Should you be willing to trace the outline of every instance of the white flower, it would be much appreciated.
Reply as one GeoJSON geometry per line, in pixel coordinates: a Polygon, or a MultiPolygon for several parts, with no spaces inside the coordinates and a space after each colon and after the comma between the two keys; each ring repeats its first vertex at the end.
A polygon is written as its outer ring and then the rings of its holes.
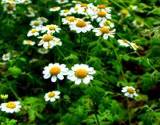
{"type": "Polygon", "coordinates": [[[35,45],[35,42],[31,40],[24,40],[23,43],[24,45],[28,45],[33,46],[35,45]]]}
{"type": "Polygon", "coordinates": [[[130,46],[130,42],[124,39],[125,40],[119,39],[118,41],[119,45],[125,47],[129,47],[130,46]]]}
{"type": "Polygon", "coordinates": [[[104,20],[100,22],[99,25],[100,27],[107,26],[111,28],[114,28],[114,23],[109,20],[104,20]]]}
{"type": "Polygon", "coordinates": [[[70,80],[76,82],[74,83],[78,85],[83,82],[84,84],[88,84],[92,79],[93,81],[93,77],[92,75],[96,73],[96,72],[93,67],[89,67],[88,65],[84,64],[75,64],[68,73],[67,79],[68,78],[70,80]]]}
{"type": "Polygon", "coordinates": [[[111,19],[111,14],[109,13],[105,10],[100,10],[96,12],[91,18],[93,20],[97,20],[95,21],[100,22],[107,19],[111,19]]]}
{"type": "Polygon", "coordinates": [[[48,19],[44,17],[39,17],[38,16],[37,21],[40,21],[42,23],[47,23],[48,21],[48,19]]]}
{"type": "Polygon", "coordinates": [[[51,63],[49,65],[44,67],[43,74],[43,78],[45,79],[49,79],[51,76],[51,81],[54,82],[58,81],[57,80],[57,79],[62,80],[64,79],[64,75],[67,75],[68,69],[68,67],[67,69],[65,64],[53,63],[55,64],[51,63]]]}
{"type": "Polygon", "coordinates": [[[72,12],[70,10],[66,9],[65,10],[61,10],[60,12],[60,16],[67,16],[72,14],[72,12]]]}
{"type": "Polygon", "coordinates": [[[93,28],[93,26],[89,23],[91,22],[87,22],[81,19],[77,19],[76,21],[70,24],[70,29],[76,32],[77,33],[82,33],[80,32],[85,33],[92,30],[93,28]]]}
{"type": "Polygon", "coordinates": [[[16,4],[14,3],[7,3],[3,5],[4,11],[5,11],[9,14],[13,14],[13,13],[16,9],[16,4]]]}
{"type": "Polygon", "coordinates": [[[2,56],[2,60],[4,61],[6,61],[10,60],[11,56],[11,54],[9,53],[4,54],[2,56]]]}
{"type": "Polygon", "coordinates": [[[43,26],[43,22],[39,20],[34,20],[30,22],[30,24],[32,27],[33,28],[38,29],[36,30],[41,30],[43,26]]]}
{"type": "Polygon", "coordinates": [[[88,4],[82,3],[77,3],[74,7],[70,8],[70,12],[75,14],[79,14],[86,15],[87,14],[86,11],[87,7],[88,9],[88,4]]]}
{"type": "Polygon", "coordinates": [[[47,101],[54,102],[55,100],[60,98],[59,94],[60,96],[60,91],[51,91],[47,93],[46,93],[44,97],[45,101],[47,101]]]}
{"type": "Polygon", "coordinates": [[[3,111],[7,113],[12,113],[21,111],[20,110],[21,106],[19,101],[10,101],[6,103],[2,103],[0,106],[1,111],[3,111]]]}
{"type": "Polygon", "coordinates": [[[33,29],[29,30],[29,31],[27,35],[29,37],[34,36],[38,36],[39,35],[39,31],[36,29],[33,29]]]}
{"type": "Polygon", "coordinates": [[[105,26],[98,28],[96,28],[92,31],[96,33],[96,36],[103,36],[104,39],[108,39],[110,37],[114,37],[115,31],[115,29],[111,30],[109,27],[105,26]]]}
{"type": "Polygon", "coordinates": [[[123,87],[121,91],[123,92],[125,96],[132,98],[135,96],[137,96],[137,94],[135,88],[131,86],[125,86],[127,87],[123,87]]]}
{"type": "Polygon", "coordinates": [[[47,32],[48,34],[52,33],[56,33],[55,32],[59,33],[61,29],[56,25],[52,24],[44,26],[41,32],[44,32],[42,33],[47,32]]]}
{"type": "Polygon", "coordinates": [[[62,4],[70,2],[67,0],[56,0],[57,3],[62,4]]]}
{"type": "Polygon", "coordinates": [[[49,10],[49,11],[54,12],[58,11],[62,8],[60,7],[51,7],[49,10]]]}
{"type": "Polygon", "coordinates": [[[73,16],[68,16],[64,18],[62,18],[62,23],[65,24],[70,24],[76,21],[76,18],[73,16]]]}
{"type": "Polygon", "coordinates": [[[60,39],[55,37],[50,34],[45,34],[41,37],[38,38],[41,38],[40,43],[39,41],[38,46],[42,46],[42,44],[44,48],[47,49],[53,48],[53,47],[58,45],[59,46],[63,45],[62,44],[61,40],[60,39]]]}

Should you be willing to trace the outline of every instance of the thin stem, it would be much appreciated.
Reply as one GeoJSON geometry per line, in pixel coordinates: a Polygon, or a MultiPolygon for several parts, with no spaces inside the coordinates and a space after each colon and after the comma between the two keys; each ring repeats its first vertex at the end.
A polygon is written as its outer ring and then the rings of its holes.
{"type": "Polygon", "coordinates": [[[62,56],[64,59],[65,57],[65,56],[61,50],[58,48],[60,47],[56,47],[58,51],[62,56]]]}
{"type": "Polygon", "coordinates": [[[10,85],[10,89],[13,94],[16,98],[16,99],[21,100],[21,99],[10,85]]]}
{"type": "Polygon", "coordinates": [[[97,124],[98,125],[100,125],[99,119],[97,114],[95,112],[95,116],[97,124]]]}
{"type": "Polygon", "coordinates": [[[127,105],[128,117],[129,125],[131,125],[131,110],[129,106],[129,99],[127,97],[127,105]]]}

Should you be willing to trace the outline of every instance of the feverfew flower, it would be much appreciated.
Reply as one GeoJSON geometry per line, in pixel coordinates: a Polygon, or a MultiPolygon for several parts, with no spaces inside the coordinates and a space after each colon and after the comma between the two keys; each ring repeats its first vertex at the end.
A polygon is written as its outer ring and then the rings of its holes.
{"type": "Polygon", "coordinates": [[[104,39],[108,39],[110,37],[114,37],[115,31],[115,29],[111,30],[109,27],[105,26],[98,28],[96,28],[92,31],[96,33],[96,36],[103,36],[104,39]]]}
{"type": "Polygon", "coordinates": [[[55,12],[60,10],[62,8],[60,7],[52,7],[48,10],[51,12],[55,12]]]}
{"type": "Polygon", "coordinates": [[[54,102],[55,100],[60,98],[59,94],[60,96],[60,91],[51,91],[47,93],[46,93],[44,97],[45,101],[47,101],[54,102]]]}
{"type": "Polygon", "coordinates": [[[93,26],[89,23],[91,22],[87,22],[81,19],[77,19],[76,21],[70,24],[70,29],[76,32],[77,33],[82,33],[80,32],[85,33],[92,30],[93,28],[93,26]]]}
{"type": "Polygon", "coordinates": [[[11,56],[11,54],[9,53],[4,54],[2,56],[2,60],[4,61],[6,61],[10,60],[11,56]]]}
{"type": "Polygon", "coordinates": [[[3,5],[4,11],[5,11],[9,14],[13,14],[13,13],[16,9],[16,4],[14,3],[7,3],[3,5]]]}
{"type": "Polygon", "coordinates": [[[51,81],[54,82],[58,81],[57,80],[57,79],[62,80],[64,79],[64,75],[67,75],[68,69],[68,67],[67,69],[65,64],[53,63],[55,64],[51,63],[49,65],[44,67],[43,74],[44,79],[49,79],[51,76],[51,81]]]}
{"type": "Polygon", "coordinates": [[[72,14],[72,12],[70,10],[66,9],[65,10],[61,10],[60,12],[60,16],[67,16],[72,14]]]}
{"type": "Polygon", "coordinates": [[[131,86],[125,86],[127,87],[123,87],[121,91],[125,94],[124,95],[130,98],[134,98],[132,97],[137,96],[137,94],[135,88],[131,86]]]}
{"type": "Polygon", "coordinates": [[[45,34],[41,37],[38,38],[41,38],[40,43],[39,41],[38,46],[42,46],[46,49],[48,49],[53,48],[53,47],[58,45],[59,46],[63,45],[62,44],[61,40],[58,38],[57,38],[50,34],[45,34]]]}
{"type": "Polygon", "coordinates": [[[127,40],[124,39],[120,39],[117,41],[120,46],[125,47],[129,47],[130,46],[130,42],[127,40]]]}
{"type": "Polygon", "coordinates": [[[70,2],[67,0],[56,0],[57,3],[62,4],[70,2]]]}
{"type": "Polygon", "coordinates": [[[39,32],[38,29],[33,29],[29,30],[29,31],[27,35],[28,37],[35,36],[39,36],[39,32]]]}
{"type": "Polygon", "coordinates": [[[100,22],[99,25],[100,27],[107,26],[111,28],[114,28],[114,23],[109,20],[104,20],[100,22]]]}
{"type": "Polygon", "coordinates": [[[31,40],[24,40],[23,42],[23,46],[24,45],[34,46],[35,44],[35,42],[31,40]]]}
{"type": "Polygon", "coordinates": [[[30,22],[30,24],[32,27],[33,28],[40,30],[41,30],[43,26],[43,22],[39,20],[34,20],[30,22]]]}
{"type": "Polygon", "coordinates": [[[100,10],[96,12],[91,18],[93,20],[97,20],[95,21],[100,22],[107,19],[111,19],[111,14],[109,13],[105,10],[100,10]]]}
{"type": "Polygon", "coordinates": [[[60,29],[57,25],[51,24],[49,25],[47,25],[42,28],[42,32],[47,32],[49,34],[57,32],[58,34],[60,32],[61,28],[60,29]]]}
{"type": "Polygon", "coordinates": [[[1,111],[3,111],[7,113],[12,113],[21,111],[20,110],[21,106],[19,101],[10,101],[6,103],[2,103],[0,106],[1,111]]]}
{"type": "Polygon", "coordinates": [[[89,84],[90,81],[93,80],[93,76],[92,75],[96,73],[96,72],[93,67],[89,67],[88,65],[84,64],[75,64],[68,73],[67,79],[68,78],[70,80],[76,82],[74,83],[78,85],[83,82],[85,84],[89,84]]]}
{"type": "Polygon", "coordinates": [[[63,24],[69,24],[69,25],[74,22],[75,22],[77,18],[76,18],[73,16],[68,16],[62,19],[62,21],[63,24]]]}

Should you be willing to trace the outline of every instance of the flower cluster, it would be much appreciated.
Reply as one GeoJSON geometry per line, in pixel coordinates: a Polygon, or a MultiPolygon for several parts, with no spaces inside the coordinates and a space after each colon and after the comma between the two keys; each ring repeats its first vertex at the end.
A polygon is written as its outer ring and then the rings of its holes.
{"type": "Polygon", "coordinates": [[[16,9],[16,5],[21,4],[27,4],[31,3],[31,0],[2,0],[1,3],[3,6],[4,11],[5,11],[9,14],[13,14],[13,13],[16,9]]]}
{"type": "Polygon", "coordinates": [[[43,74],[44,79],[48,79],[51,78],[51,82],[55,82],[58,80],[56,79],[63,80],[65,75],[66,75],[68,79],[75,82],[75,84],[79,85],[79,84],[83,82],[84,84],[88,84],[92,79],[93,81],[93,76],[96,72],[93,67],[89,67],[88,65],[84,64],[75,64],[75,65],[71,67],[71,70],[67,69],[65,64],[53,63],[55,64],[50,63],[49,65],[44,67],[43,74]]]}
{"type": "MultiPolygon", "coordinates": [[[[61,40],[52,34],[54,34],[59,33],[61,29],[62,28],[58,28],[60,27],[54,24],[45,25],[45,22],[46,24],[48,20],[47,19],[43,17],[40,17],[35,20],[32,20],[30,23],[31,27],[32,27],[28,32],[27,36],[30,37],[35,37],[41,40],[39,41],[38,46],[43,46],[44,49],[50,49],[54,47],[55,46],[61,46],[62,44],[61,40]]],[[[30,45],[34,45],[35,43],[34,41],[30,40],[26,40],[25,39],[24,44],[30,45]]]]}
{"type": "MultiPolygon", "coordinates": [[[[85,33],[91,31],[93,31],[94,32],[96,36],[101,36],[105,39],[107,40],[110,37],[114,37],[115,31],[114,27],[114,23],[112,22],[111,13],[111,8],[109,7],[107,7],[103,4],[98,5],[96,6],[91,3],[89,4],[83,3],[79,2],[81,3],[76,3],[75,6],[68,9],[64,9],[60,11],[60,16],[62,16],[62,24],[67,25],[69,25],[69,27],[71,31],[75,31],[77,33],[85,33]],[[96,21],[98,25],[93,26],[92,22],[93,23],[94,22],[96,21]],[[83,18],[79,18],[75,16],[79,15],[83,16],[83,18]]],[[[53,7],[49,9],[51,10],[50,11],[58,11],[61,9],[57,7],[53,7]]]]}

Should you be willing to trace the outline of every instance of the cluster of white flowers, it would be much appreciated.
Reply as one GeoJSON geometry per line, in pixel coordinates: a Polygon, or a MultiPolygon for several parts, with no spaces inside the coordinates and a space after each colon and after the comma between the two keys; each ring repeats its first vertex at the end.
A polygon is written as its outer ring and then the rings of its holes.
{"type": "MultiPolygon", "coordinates": [[[[96,36],[101,36],[105,39],[107,39],[110,37],[114,37],[115,31],[114,27],[114,23],[112,22],[111,15],[111,8],[109,7],[107,7],[103,4],[98,5],[96,6],[91,3],[89,4],[78,2],[80,3],[76,3],[75,6],[68,9],[64,9],[60,11],[60,16],[62,16],[62,24],[67,25],[69,25],[69,27],[71,31],[75,31],[77,33],[85,33],[89,31],[93,31],[94,32],[96,36]],[[91,23],[96,21],[98,23],[99,27],[95,28],[91,23]],[[78,15],[76,14],[84,16],[82,19],[78,18],[74,15],[78,15]],[[90,21],[86,21],[87,18],[90,21]]],[[[53,12],[53,8],[51,8],[50,11],[52,10],[53,12]]],[[[57,10],[58,12],[59,10],[59,9],[57,10]]],[[[55,8],[57,9],[57,7],[55,8]]]]}
{"type": "Polygon", "coordinates": [[[90,81],[93,80],[93,76],[96,72],[93,67],[89,67],[88,65],[84,64],[75,64],[72,68],[71,66],[71,70],[68,69],[65,64],[53,63],[55,64],[50,63],[49,65],[44,67],[43,74],[44,79],[48,79],[51,78],[51,82],[55,82],[58,80],[56,79],[63,80],[65,75],[67,75],[67,78],[70,80],[75,82],[75,84],[79,85],[80,83],[89,84],[90,81]]]}
{"type": "Polygon", "coordinates": [[[1,3],[3,5],[4,11],[5,11],[9,14],[13,14],[13,13],[16,9],[16,5],[19,4],[27,4],[31,3],[31,0],[2,0],[1,3]]]}
{"type": "MultiPolygon", "coordinates": [[[[32,27],[28,32],[27,36],[30,37],[35,37],[41,39],[38,44],[38,46],[43,46],[44,49],[50,49],[54,47],[55,46],[61,46],[62,44],[61,40],[58,38],[54,36],[53,35],[53,34],[58,33],[60,32],[61,28],[58,28],[60,27],[54,24],[45,25],[45,22],[46,24],[48,20],[47,19],[43,17],[41,17],[37,18],[37,19],[30,22],[31,27],[32,27]]],[[[33,45],[36,43],[30,40],[25,40],[23,44],[28,45],[33,45]]]]}

